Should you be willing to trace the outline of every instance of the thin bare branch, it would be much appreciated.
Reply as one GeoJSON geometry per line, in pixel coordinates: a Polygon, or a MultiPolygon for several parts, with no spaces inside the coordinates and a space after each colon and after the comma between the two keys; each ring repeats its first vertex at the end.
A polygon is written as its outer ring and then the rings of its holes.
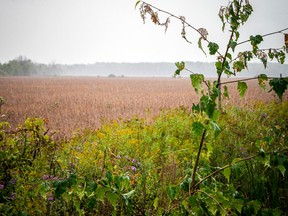
{"type": "MultiPolygon", "coordinates": [[[[200,184],[209,178],[224,170],[225,169],[226,169],[232,166],[244,161],[248,161],[257,157],[261,156],[262,155],[260,152],[259,154],[244,158],[240,159],[237,161],[233,163],[227,165],[217,170],[210,174],[205,177],[194,186],[194,190],[199,187],[200,184]]],[[[278,151],[279,152],[284,152],[288,150],[287,148],[283,149],[278,151]]],[[[265,153],[268,154],[274,154],[274,152],[267,152],[269,153],[265,153]]]]}
{"type": "Polygon", "coordinates": [[[234,163],[229,164],[217,170],[205,177],[194,186],[195,188],[195,189],[203,182],[209,178],[224,170],[225,169],[230,167],[236,164],[241,162],[250,160],[257,157],[261,155],[262,154],[258,154],[256,155],[242,159],[241,159],[238,161],[234,163]]]}
{"type": "MultiPolygon", "coordinates": [[[[288,26],[287,28],[285,28],[281,30],[269,33],[262,35],[260,36],[265,37],[270,36],[276,34],[280,34],[287,30],[288,30],[288,26]]],[[[237,43],[237,46],[251,41],[249,38],[248,40],[247,40],[237,43]]]]}
{"type": "MultiPolygon", "coordinates": [[[[197,29],[197,28],[193,26],[184,19],[183,18],[182,16],[177,16],[167,11],[163,10],[148,3],[144,1],[141,2],[143,3],[149,6],[149,7],[154,9],[158,11],[156,12],[161,12],[165,14],[169,15],[169,17],[173,17],[173,18],[177,19],[183,23],[183,25],[186,24],[185,28],[186,27],[190,27],[191,28],[199,34],[203,40],[204,40],[208,43],[210,43],[210,42],[207,37],[208,33],[206,29],[202,28],[197,29]]],[[[223,56],[222,55],[218,50],[217,53],[219,56],[223,56]]],[[[192,43],[188,41],[186,37],[183,37],[187,42],[192,43]]]]}
{"type": "MultiPolygon", "coordinates": [[[[224,82],[219,84],[219,85],[228,84],[229,84],[241,81],[247,81],[251,80],[258,79],[258,76],[256,77],[247,78],[243,79],[239,79],[231,81],[224,82]]],[[[278,78],[280,77],[267,77],[267,79],[271,79],[278,78]]]]}

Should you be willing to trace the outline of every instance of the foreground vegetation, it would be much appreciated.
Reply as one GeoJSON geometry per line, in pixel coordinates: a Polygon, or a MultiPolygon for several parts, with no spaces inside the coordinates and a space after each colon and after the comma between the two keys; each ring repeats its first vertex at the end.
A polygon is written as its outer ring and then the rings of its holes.
{"type": "MultiPolygon", "coordinates": [[[[283,65],[287,53],[286,28],[266,35],[251,35],[249,40],[239,42],[240,26],[244,25],[254,10],[248,1],[230,0],[227,5],[220,8],[218,15],[223,25],[222,30],[230,35],[223,53],[217,43],[208,40],[208,31],[204,28],[196,28],[187,22],[184,16],[176,16],[147,3],[139,0],[134,7],[138,6],[144,23],[147,15],[157,25],[164,26],[166,31],[172,17],[179,21],[182,26],[181,36],[188,42],[185,28],[191,28],[199,34],[198,46],[205,55],[216,55],[215,69],[217,80],[207,80],[204,76],[187,69],[185,62],[176,62],[175,76],[179,76],[182,71],[189,71],[192,86],[200,98],[197,103],[192,103],[190,108],[181,108],[163,111],[152,120],[135,117],[126,121],[115,121],[109,124],[105,124],[95,131],[88,130],[83,134],[76,133],[73,138],[63,141],[55,140],[45,127],[46,119],[28,118],[23,125],[14,130],[7,121],[2,121],[0,127],[1,154],[0,199],[0,213],[4,215],[187,215],[283,215],[287,213],[288,190],[286,170],[288,166],[287,154],[288,104],[283,97],[288,85],[288,78],[276,78],[261,74],[256,77],[261,88],[266,91],[266,82],[269,82],[269,92],[273,91],[278,97],[282,104],[255,104],[251,107],[246,106],[223,108],[223,98],[230,99],[227,84],[236,83],[239,94],[243,98],[248,88],[246,80],[223,82],[223,75],[233,76],[248,68],[247,63],[254,58],[259,59],[266,69],[268,60],[276,60],[283,65]],[[285,46],[280,48],[259,49],[264,36],[283,33],[285,37],[285,46]],[[235,53],[239,45],[250,42],[252,50],[235,53]],[[165,23],[159,21],[158,12],[167,15],[165,23]],[[202,42],[206,43],[207,47],[203,49],[202,42]]],[[[73,103],[77,102],[74,97],[73,103]]],[[[0,109],[4,102],[3,98],[0,109]]]]}
{"type": "Polygon", "coordinates": [[[281,104],[256,104],[248,109],[235,107],[225,110],[219,119],[218,124],[221,129],[217,134],[210,132],[205,135],[204,148],[201,152],[196,179],[196,191],[191,189],[193,164],[197,155],[201,136],[199,137],[193,123],[201,121],[202,115],[183,108],[164,111],[152,121],[135,117],[127,121],[116,121],[104,125],[98,130],[77,134],[70,140],[61,142],[53,140],[53,136],[45,127],[45,122],[42,118],[28,119],[15,130],[9,127],[9,123],[2,121],[0,127],[0,174],[0,214],[7,215],[194,215],[285,215],[288,210],[288,180],[286,170],[288,166],[288,139],[287,135],[288,123],[288,101],[281,104]]]}

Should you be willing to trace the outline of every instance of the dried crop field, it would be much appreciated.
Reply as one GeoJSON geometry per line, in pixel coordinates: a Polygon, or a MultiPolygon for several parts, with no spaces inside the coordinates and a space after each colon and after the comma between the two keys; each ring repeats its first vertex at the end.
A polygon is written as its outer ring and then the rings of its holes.
{"type": "MultiPolygon", "coordinates": [[[[104,121],[108,121],[119,118],[126,119],[135,115],[142,117],[147,117],[151,119],[163,109],[173,108],[181,106],[189,107],[193,103],[197,103],[198,97],[193,90],[189,78],[117,78],[85,77],[0,77],[0,96],[5,97],[5,103],[2,107],[2,114],[8,115],[13,128],[22,123],[28,117],[42,117],[46,119],[49,128],[53,130],[59,130],[62,136],[70,136],[72,131],[81,130],[87,128],[98,129],[104,121]]],[[[257,81],[248,81],[249,90],[244,98],[240,100],[236,85],[233,84],[229,85],[230,91],[230,100],[227,104],[235,104],[240,106],[251,103],[253,100],[270,101],[276,97],[272,94],[267,94],[257,86],[257,81]]]]}

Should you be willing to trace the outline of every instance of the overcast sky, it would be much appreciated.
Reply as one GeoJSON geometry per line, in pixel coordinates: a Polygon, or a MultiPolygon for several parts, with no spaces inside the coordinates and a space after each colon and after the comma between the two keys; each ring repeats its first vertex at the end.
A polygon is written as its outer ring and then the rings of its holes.
{"type": "MultiPolygon", "coordinates": [[[[137,0],[111,0],[107,1],[101,0],[0,0],[0,62],[3,63],[22,55],[39,63],[60,63],[65,64],[107,62],[161,62],[190,61],[213,61],[214,57],[208,58],[197,48],[198,34],[187,30],[187,38],[192,41],[192,45],[184,41],[181,37],[181,24],[176,20],[172,20],[166,34],[163,27],[156,26],[148,19],[144,26],[138,10],[133,8],[137,0]]],[[[178,15],[183,15],[190,24],[197,28],[203,27],[207,29],[209,33],[208,39],[223,45],[227,39],[221,31],[221,24],[217,15],[221,5],[226,5],[229,0],[149,0],[148,2],[162,9],[178,15]]],[[[249,0],[254,8],[254,12],[246,26],[242,28],[240,41],[247,39],[251,35],[268,33],[288,27],[288,0],[249,0]]],[[[272,46],[277,47],[283,46],[283,34],[278,34],[272,37],[266,38],[267,42],[263,44],[263,48],[272,46]]]]}

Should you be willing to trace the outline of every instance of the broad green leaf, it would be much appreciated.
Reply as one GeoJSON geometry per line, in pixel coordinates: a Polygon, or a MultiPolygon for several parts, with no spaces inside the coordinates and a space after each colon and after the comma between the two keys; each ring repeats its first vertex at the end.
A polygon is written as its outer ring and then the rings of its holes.
{"type": "Polygon", "coordinates": [[[187,199],[186,199],[181,202],[183,203],[181,203],[183,208],[186,209],[188,208],[188,204],[187,199]]]}
{"type": "Polygon", "coordinates": [[[232,55],[229,53],[227,53],[227,57],[231,62],[232,58],[232,55]]]}
{"type": "Polygon", "coordinates": [[[245,67],[244,62],[240,61],[236,61],[233,63],[233,67],[234,71],[239,72],[241,72],[245,67]]]}
{"type": "Polygon", "coordinates": [[[210,121],[210,125],[215,134],[215,137],[217,137],[221,131],[220,127],[218,126],[216,122],[212,121],[210,121]]]}
{"type": "Polygon", "coordinates": [[[240,36],[240,33],[237,31],[235,31],[235,35],[236,39],[235,39],[237,42],[240,36]]]}
{"type": "Polygon", "coordinates": [[[288,84],[288,79],[286,78],[287,79],[281,78],[274,78],[269,81],[269,84],[271,88],[269,91],[270,93],[273,90],[277,95],[282,102],[282,97],[287,88],[288,84]]]}
{"type": "Polygon", "coordinates": [[[177,62],[175,63],[176,67],[180,70],[183,70],[185,67],[185,62],[181,61],[183,62],[177,62]]]}
{"type": "Polygon", "coordinates": [[[277,60],[280,64],[284,64],[286,56],[286,55],[282,50],[280,51],[276,51],[275,56],[277,60]]]}
{"type": "Polygon", "coordinates": [[[110,201],[110,203],[114,208],[114,210],[117,206],[117,202],[119,197],[119,195],[115,193],[110,191],[109,193],[108,191],[107,198],[109,203],[110,201]]]}
{"type": "Polygon", "coordinates": [[[286,170],[284,166],[282,165],[278,165],[277,167],[282,174],[284,178],[285,175],[285,172],[286,170]]]}
{"type": "MultiPolygon", "coordinates": [[[[213,118],[215,110],[216,110],[216,105],[215,100],[212,100],[212,98],[206,95],[202,95],[204,96],[201,96],[200,101],[200,106],[201,110],[202,110],[207,114],[209,118],[213,118]]],[[[216,99],[215,97],[214,99],[216,99]]]]}
{"type": "Polygon", "coordinates": [[[223,170],[223,174],[227,180],[229,184],[230,180],[231,170],[231,167],[229,167],[223,170]]]}
{"type": "Polygon", "coordinates": [[[259,44],[263,41],[263,37],[261,35],[257,35],[254,37],[255,36],[250,36],[250,41],[253,47],[254,46],[255,46],[259,44]]]}
{"type": "Polygon", "coordinates": [[[235,51],[235,47],[237,46],[237,42],[233,41],[231,41],[230,44],[229,44],[233,52],[235,51]]]}
{"type": "Polygon", "coordinates": [[[193,102],[192,107],[192,111],[198,113],[201,111],[200,105],[198,104],[194,104],[193,102]]]}
{"type": "Polygon", "coordinates": [[[244,201],[240,199],[233,199],[233,197],[230,201],[230,205],[234,207],[238,212],[241,212],[242,208],[244,204],[244,201]]]}
{"type": "Polygon", "coordinates": [[[177,190],[176,186],[168,186],[166,191],[170,199],[173,200],[176,198],[177,190]]]}
{"type": "Polygon", "coordinates": [[[206,56],[206,53],[203,48],[202,45],[202,39],[204,38],[200,37],[198,41],[198,46],[206,56]]]}
{"type": "Polygon", "coordinates": [[[239,81],[238,84],[237,88],[239,92],[241,98],[242,97],[245,95],[245,94],[248,88],[247,84],[246,83],[246,82],[239,81]]]}
{"type": "Polygon", "coordinates": [[[215,64],[217,71],[217,73],[218,75],[222,73],[223,71],[222,62],[218,61],[215,63],[215,64]]]}
{"type": "Polygon", "coordinates": [[[209,54],[211,55],[215,55],[215,52],[216,54],[219,48],[219,45],[213,42],[210,42],[208,45],[209,50],[209,54]]]}
{"type": "Polygon", "coordinates": [[[228,75],[228,77],[229,77],[234,74],[233,72],[227,69],[226,70],[225,68],[224,73],[228,75]]]}
{"type": "Polygon", "coordinates": [[[250,36],[250,40],[253,50],[253,54],[256,55],[258,50],[258,46],[263,40],[262,36],[261,35],[257,35],[254,37],[255,36],[250,36]]]}
{"type": "Polygon", "coordinates": [[[198,93],[198,89],[199,91],[202,87],[202,83],[204,80],[204,75],[202,74],[191,74],[190,77],[192,85],[194,88],[197,94],[198,93]]]}
{"type": "Polygon", "coordinates": [[[195,121],[192,125],[192,129],[194,132],[196,136],[201,136],[205,128],[202,123],[201,123],[197,121],[195,121]]]}
{"type": "Polygon", "coordinates": [[[38,191],[41,196],[45,199],[47,198],[47,194],[49,187],[46,186],[48,185],[44,182],[42,182],[39,186],[38,190],[40,191],[38,191]]]}
{"type": "Polygon", "coordinates": [[[105,193],[107,190],[106,188],[102,187],[98,187],[95,192],[95,194],[97,198],[97,200],[102,201],[100,202],[104,203],[104,199],[105,193]]]}
{"type": "Polygon", "coordinates": [[[265,81],[268,81],[268,78],[266,74],[260,74],[258,77],[258,83],[261,88],[265,91],[266,90],[266,86],[265,81]]]}
{"type": "Polygon", "coordinates": [[[219,95],[220,92],[219,91],[218,86],[217,88],[215,84],[212,88],[212,90],[210,86],[209,95],[211,100],[214,101],[216,100],[219,95]]]}
{"type": "Polygon", "coordinates": [[[175,64],[177,68],[177,70],[176,70],[174,75],[180,75],[181,71],[185,69],[185,62],[181,61],[183,62],[176,62],[175,64]]]}

